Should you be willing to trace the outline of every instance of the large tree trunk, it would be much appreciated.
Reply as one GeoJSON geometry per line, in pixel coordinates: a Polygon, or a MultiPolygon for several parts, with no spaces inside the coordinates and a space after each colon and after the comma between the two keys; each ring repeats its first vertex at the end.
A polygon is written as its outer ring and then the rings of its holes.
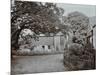
{"type": "Polygon", "coordinates": [[[19,48],[18,41],[20,33],[22,30],[23,29],[20,29],[16,30],[16,31],[12,33],[11,38],[11,48],[18,49],[19,48]]]}
{"type": "Polygon", "coordinates": [[[22,29],[19,29],[17,30],[11,34],[11,58],[13,58],[13,55],[16,55],[16,51],[19,47],[18,42],[19,36],[22,29]]]}
{"type": "Polygon", "coordinates": [[[25,27],[25,24],[23,22],[22,25],[21,24],[20,29],[18,29],[11,33],[11,48],[18,49],[19,47],[18,42],[19,36],[21,32],[25,27]]]}

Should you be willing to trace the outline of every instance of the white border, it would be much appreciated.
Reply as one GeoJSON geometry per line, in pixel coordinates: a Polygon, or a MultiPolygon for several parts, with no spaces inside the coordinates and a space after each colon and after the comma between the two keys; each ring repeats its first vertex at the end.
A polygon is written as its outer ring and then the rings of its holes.
{"type": "MultiPolygon", "coordinates": [[[[0,10],[1,8],[0,15],[0,27],[1,25],[0,30],[0,75],[10,75],[9,71],[10,73],[10,0],[1,0],[0,3],[0,10]]],[[[100,58],[99,60],[100,54],[99,46],[100,42],[99,44],[100,38],[100,32],[99,34],[100,28],[100,24],[99,20],[100,14],[100,4],[99,0],[33,0],[35,1],[50,2],[65,3],[80,4],[87,4],[96,5],[96,13],[97,23],[96,27],[97,31],[97,37],[96,35],[97,39],[97,70],[81,71],[77,71],[65,72],[45,73],[40,73],[36,75],[56,75],[54,74],[61,75],[97,75],[99,74],[100,64],[100,58]]],[[[28,75],[32,75],[34,74],[30,74],[28,75]]],[[[30,1],[32,0],[28,0],[30,1]]]]}

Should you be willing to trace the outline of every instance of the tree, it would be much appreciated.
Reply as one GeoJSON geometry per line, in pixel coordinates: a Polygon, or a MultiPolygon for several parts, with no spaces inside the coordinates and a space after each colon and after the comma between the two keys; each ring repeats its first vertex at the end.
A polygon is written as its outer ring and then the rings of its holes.
{"type": "Polygon", "coordinates": [[[65,20],[65,24],[66,23],[70,25],[71,32],[72,32],[74,37],[73,38],[74,42],[76,38],[76,42],[80,44],[84,44],[84,41],[86,37],[88,28],[89,26],[89,18],[83,14],[79,12],[73,12],[69,14],[68,15],[65,20]]]}
{"type": "Polygon", "coordinates": [[[61,8],[59,8],[55,5],[57,4],[49,3],[34,2],[20,1],[15,1],[14,5],[10,8],[12,9],[11,14],[11,43],[12,47],[16,48],[17,49],[19,47],[18,42],[19,36],[22,30],[27,29],[29,29],[33,31],[35,35],[39,34],[40,33],[54,33],[58,31],[55,27],[56,25],[61,24],[60,21],[60,19],[59,19],[63,13],[63,9],[61,8]]]}
{"type": "Polygon", "coordinates": [[[65,24],[69,26],[70,26],[71,33],[74,34],[70,36],[72,37],[71,39],[73,42],[69,44],[69,46],[65,48],[64,57],[64,62],[65,68],[66,66],[68,67],[69,65],[69,70],[82,70],[95,69],[96,65],[94,64],[96,64],[95,60],[96,62],[95,57],[95,52],[96,52],[93,48],[91,43],[85,43],[85,40],[87,35],[89,24],[89,18],[83,14],[79,12],[74,12],[70,13],[67,17],[64,17],[65,24]]]}

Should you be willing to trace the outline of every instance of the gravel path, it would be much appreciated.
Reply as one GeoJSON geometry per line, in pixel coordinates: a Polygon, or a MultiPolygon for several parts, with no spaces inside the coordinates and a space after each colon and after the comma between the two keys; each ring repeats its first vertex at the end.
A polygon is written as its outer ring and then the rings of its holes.
{"type": "Polygon", "coordinates": [[[56,72],[65,71],[65,68],[63,64],[63,54],[55,54],[53,55],[47,55],[33,56],[19,56],[15,57],[14,61],[12,61],[12,68],[11,66],[12,70],[11,68],[12,74],[20,73],[22,74],[29,73],[38,73],[42,72],[40,73],[45,72],[56,72]]]}

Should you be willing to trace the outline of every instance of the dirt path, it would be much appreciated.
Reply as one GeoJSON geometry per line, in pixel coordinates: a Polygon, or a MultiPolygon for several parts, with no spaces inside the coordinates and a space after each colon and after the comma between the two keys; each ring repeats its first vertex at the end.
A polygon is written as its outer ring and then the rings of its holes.
{"type": "Polygon", "coordinates": [[[34,56],[22,56],[16,57],[16,59],[12,64],[12,73],[32,73],[47,72],[59,72],[57,71],[61,72],[59,71],[65,71],[65,67],[63,65],[63,54],[57,54],[53,55],[48,55],[34,56]]]}

